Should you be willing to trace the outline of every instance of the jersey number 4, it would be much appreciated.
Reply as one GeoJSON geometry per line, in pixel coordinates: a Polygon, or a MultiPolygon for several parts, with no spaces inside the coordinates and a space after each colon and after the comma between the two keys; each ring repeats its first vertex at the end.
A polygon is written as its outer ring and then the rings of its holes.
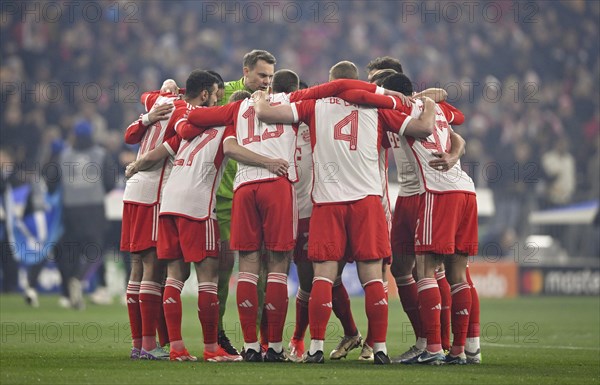
{"type": "Polygon", "coordinates": [[[349,149],[353,151],[357,150],[358,121],[358,110],[355,110],[334,125],[334,139],[349,142],[349,149]],[[350,133],[348,134],[343,133],[342,130],[346,125],[350,125],[350,133]]]}

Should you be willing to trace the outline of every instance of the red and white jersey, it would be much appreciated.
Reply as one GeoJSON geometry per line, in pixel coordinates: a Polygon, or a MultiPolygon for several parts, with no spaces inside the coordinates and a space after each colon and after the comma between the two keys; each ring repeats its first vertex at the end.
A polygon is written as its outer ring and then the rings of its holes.
{"type": "MultiPolygon", "coordinates": [[[[293,184],[298,180],[295,160],[297,125],[281,124],[267,124],[257,119],[254,108],[254,103],[252,99],[246,99],[240,104],[235,121],[235,137],[239,145],[258,154],[271,158],[279,158],[287,160],[289,164],[288,173],[288,178],[293,184]]],[[[261,181],[277,179],[279,176],[262,167],[248,165],[238,162],[238,168],[234,182],[234,191],[242,185],[261,181]]],[[[285,93],[271,95],[271,104],[289,104],[289,99],[285,93]]]]}
{"type": "Polygon", "coordinates": [[[388,154],[389,146],[385,139],[382,142],[382,146],[379,153],[379,171],[381,179],[382,185],[382,195],[381,199],[383,208],[386,216],[386,220],[388,224],[388,229],[391,231],[392,214],[391,209],[391,205],[389,197],[389,191],[388,184],[389,186],[388,169],[388,154]]]}
{"type": "Polygon", "coordinates": [[[409,145],[406,136],[400,136],[391,132],[387,132],[388,137],[396,166],[398,175],[399,189],[398,196],[404,197],[422,193],[425,191],[422,183],[421,182],[419,173],[417,169],[418,165],[409,145]]]}
{"type": "MultiPolygon", "coordinates": [[[[174,127],[175,123],[185,112],[188,105],[173,94],[145,93],[149,94],[145,100],[146,108],[151,108],[156,105],[172,104],[176,106],[165,120],[158,121],[147,127],[143,125],[140,119],[129,126],[126,132],[126,143],[140,143],[137,156],[137,160],[148,152],[159,146],[164,142],[175,135],[174,127]]],[[[137,173],[127,180],[123,198],[123,202],[152,205],[160,202],[162,189],[171,170],[173,164],[169,158],[147,170],[137,173]]]]}
{"type": "MultiPolygon", "coordinates": [[[[387,138],[390,144],[397,170],[398,175],[399,189],[398,196],[405,197],[423,193],[425,189],[420,177],[419,166],[408,142],[406,136],[400,136],[392,132],[387,132],[387,138]]],[[[464,122],[464,116],[461,111],[447,103],[443,102],[438,105],[443,111],[448,122],[451,124],[455,123],[459,125],[464,122]]],[[[420,100],[416,102],[422,105],[420,100]]]]}
{"type": "MultiPolygon", "coordinates": [[[[473,181],[462,169],[459,160],[449,171],[442,171],[432,168],[428,163],[436,158],[433,153],[451,152],[451,136],[452,129],[441,106],[436,103],[435,112],[435,126],[433,134],[427,137],[422,139],[411,137],[406,138],[408,144],[416,160],[420,179],[426,191],[435,193],[454,192],[458,191],[468,193],[475,193],[475,189],[473,181]]],[[[410,116],[415,117],[419,117],[423,109],[423,103],[419,100],[413,108],[410,116]]]]}
{"type": "Polygon", "coordinates": [[[295,185],[297,200],[299,219],[309,218],[312,213],[313,204],[311,198],[311,193],[313,173],[312,149],[310,143],[310,134],[309,127],[303,123],[299,125],[296,143],[296,162],[298,173],[298,181],[295,185]]]}
{"type": "Polygon", "coordinates": [[[309,125],[313,152],[313,180],[312,199],[315,204],[347,202],[357,201],[371,195],[383,196],[383,184],[380,169],[380,151],[383,130],[391,130],[402,135],[411,117],[398,111],[358,106],[337,97],[291,103],[295,121],[303,121],[309,125]]]}
{"type": "Polygon", "coordinates": [[[224,158],[223,147],[224,136],[233,134],[233,127],[229,126],[226,130],[225,127],[208,128],[201,134],[190,140],[185,140],[177,135],[163,144],[174,158],[173,169],[165,186],[163,198],[160,208],[160,215],[174,215],[181,216],[196,220],[216,219],[215,208],[216,190],[219,185],[223,171],[224,158]]]}

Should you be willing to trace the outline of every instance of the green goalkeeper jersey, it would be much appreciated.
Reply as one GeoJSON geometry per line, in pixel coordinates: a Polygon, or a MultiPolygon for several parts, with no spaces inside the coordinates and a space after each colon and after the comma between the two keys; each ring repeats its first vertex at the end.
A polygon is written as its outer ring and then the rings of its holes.
{"type": "MultiPolygon", "coordinates": [[[[234,160],[229,159],[223,174],[221,182],[217,191],[217,217],[221,222],[222,215],[226,215],[228,210],[230,217],[231,206],[233,195],[233,183],[237,170],[237,164],[234,160]]],[[[246,89],[244,82],[244,77],[236,81],[225,82],[225,90],[224,97],[219,101],[219,105],[223,105],[227,104],[230,97],[234,92],[241,90],[253,91],[246,89]]]]}
{"type": "Polygon", "coordinates": [[[223,105],[227,104],[229,99],[234,92],[242,90],[245,90],[251,93],[254,92],[251,90],[246,88],[244,84],[244,79],[242,76],[242,78],[236,81],[230,81],[225,83],[225,90],[224,97],[219,101],[219,105],[223,105]]]}

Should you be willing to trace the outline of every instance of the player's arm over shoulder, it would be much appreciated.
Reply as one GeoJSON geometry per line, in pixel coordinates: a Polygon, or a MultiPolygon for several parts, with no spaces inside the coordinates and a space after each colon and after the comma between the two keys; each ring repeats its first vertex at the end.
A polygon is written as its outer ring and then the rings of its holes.
{"type": "Polygon", "coordinates": [[[128,179],[137,172],[146,170],[170,156],[175,156],[181,142],[181,137],[175,135],[161,145],[143,155],[142,157],[127,165],[125,175],[128,179]]]}
{"type": "Polygon", "coordinates": [[[438,104],[438,105],[444,114],[449,124],[460,125],[464,123],[465,118],[463,112],[457,108],[448,103],[444,101],[438,104]]]}
{"type": "MultiPolygon", "coordinates": [[[[417,119],[402,112],[390,110],[379,110],[379,113],[387,129],[400,135],[404,135],[422,138],[429,136],[433,133],[435,121],[435,102],[429,98],[424,98],[424,109],[417,119]]],[[[413,108],[418,108],[418,106],[414,104],[413,108]]]]}
{"type": "Polygon", "coordinates": [[[413,98],[418,99],[416,98],[421,98],[426,96],[432,99],[437,103],[440,103],[445,101],[448,95],[446,90],[441,88],[429,88],[413,95],[413,98]]]}
{"type": "Polygon", "coordinates": [[[292,105],[284,104],[280,104],[273,107],[267,99],[266,100],[267,94],[261,91],[258,91],[253,94],[254,104],[254,109],[256,113],[256,117],[260,120],[266,123],[281,123],[288,124],[297,122],[297,115],[295,115],[292,105]]]}

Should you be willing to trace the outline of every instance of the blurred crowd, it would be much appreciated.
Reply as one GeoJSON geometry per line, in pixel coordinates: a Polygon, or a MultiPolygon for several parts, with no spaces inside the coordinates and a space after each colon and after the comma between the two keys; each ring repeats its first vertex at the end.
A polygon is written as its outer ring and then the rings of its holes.
{"type": "MultiPolygon", "coordinates": [[[[583,1],[497,2],[406,2],[386,1],[280,2],[151,1],[138,2],[113,0],[73,4],[41,1],[3,2],[0,12],[1,145],[8,159],[18,165],[21,182],[37,181],[47,161],[73,142],[73,128],[83,121],[92,125],[94,141],[104,147],[123,173],[124,166],[135,157],[136,148],[123,144],[123,131],[140,113],[139,95],[146,90],[157,89],[164,78],[174,78],[182,85],[192,68],[215,69],[227,80],[240,79],[243,54],[255,48],[266,49],[277,57],[277,68],[292,68],[310,85],[327,81],[329,67],[340,60],[349,59],[362,68],[375,57],[387,55],[398,58],[417,89],[441,85],[449,91],[449,101],[465,112],[466,124],[455,128],[467,140],[467,153],[463,158],[463,167],[471,174],[478,188],[489,188],[494,192],[496,213],[482,234],[485,241],[509,245],[531,233],[527,218],[529,211],[599,198],[600,194],[600,91],[599,31],[600,3],[583,1]]],[[[116,178],[116,187],[123,186],[123,178],[116,178]]]]}

